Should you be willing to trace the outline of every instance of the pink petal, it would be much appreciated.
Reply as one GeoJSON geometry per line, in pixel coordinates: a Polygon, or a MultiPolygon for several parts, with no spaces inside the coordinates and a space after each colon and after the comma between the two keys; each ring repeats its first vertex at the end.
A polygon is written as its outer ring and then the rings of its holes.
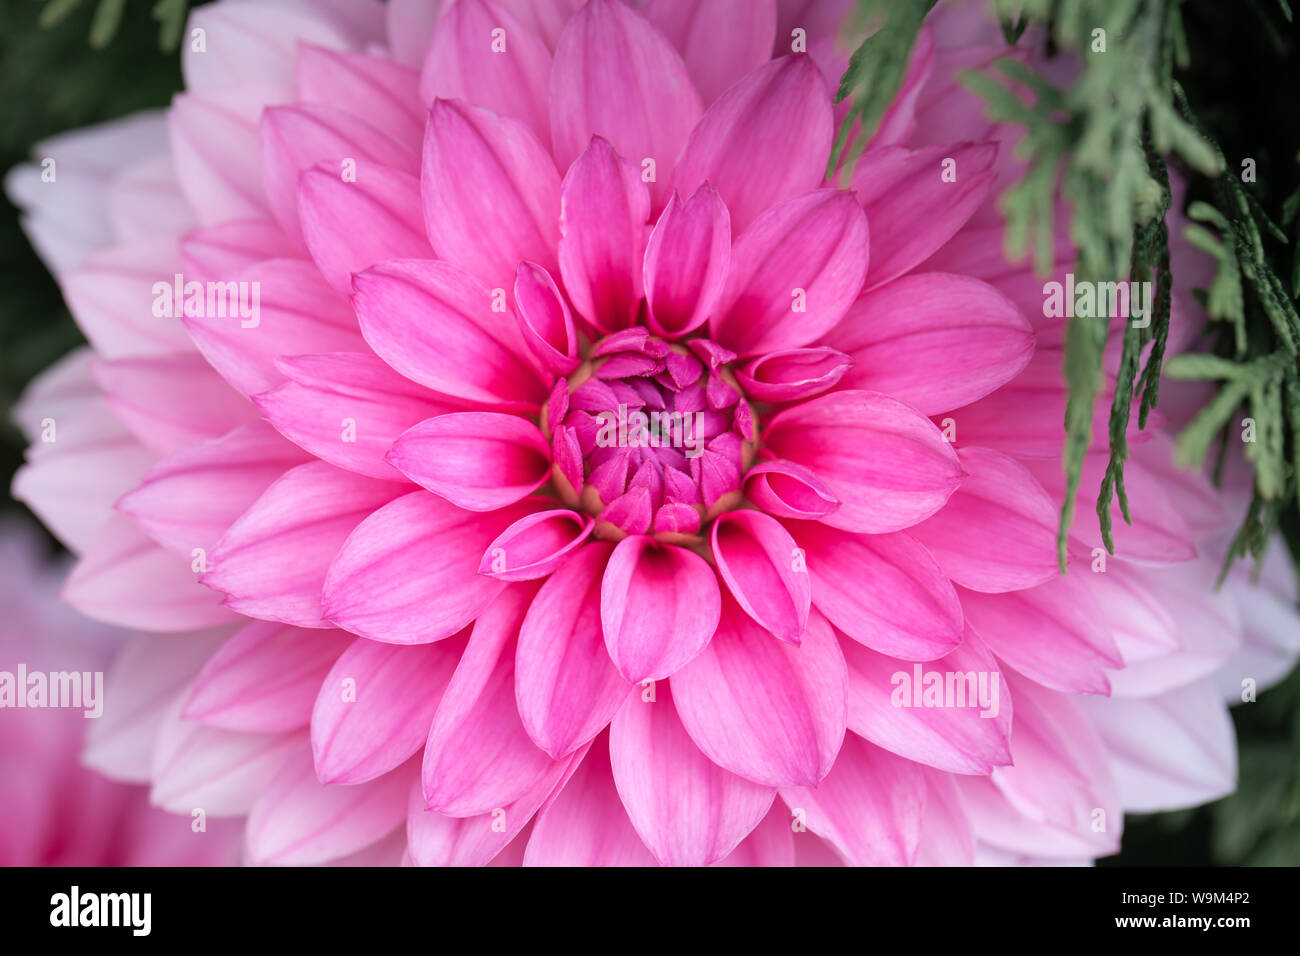
{"type": "Polygon", "coordinates": [[[657,862],[638,835],[625,811],[614,782],[608,745],[605,740],[597,740],[550,805],[538,815],[525,855],[524,866],[653,866],[657,862]]]}
{"type": "MultiPolygon", "coordinates": [[[[533,263],[521,262],[517,270],[514,289],[517,316],[523,338],[538,359],[553,373],[567,376],[576,369],[580,362],[578,334],[567,302],[549,272],[533,263]]],[[[552,419],[558,422],[562,416],[552,419]]]]}
{"type": "Polygon", "coordinates": [[[385,16],[388,45],[397,61],[410,67],[419,68],[424,60],[446,0],[391,0],[385,6],[385,16]]]}
{"type": "Polygon", "coordinates": [[[269,219],[269,210],[262,182],[259,135],[256,119],[239,115],[241,107],[251,107],[255,98],[263,107],[266,102],[247,90],[221,93],[209,92],[201,97],[192,93],[180,93],[174,98],[168,114],[168,127],[177,180],[203,226],[240,219],[269,219]]]}
{"type": "Polygon", "coordinates": [[[447,5],[434,34],[423,63],[420,81],[420,101],[428,105],[437,99],[458,100],[492,110],[499,115],[522,120],[543,143],[550,144],[548,82],[552,67],[551,51],[544,39],[534,28],[519,19],[521,11],[511,9],[512,4],[466,0],[447,5]]]}
{"type": "Polygon", "coordinates": [[[550,84],[551,122],[557,162],[564,169],[586,149],[593,135],[604,137],[620,155],[641,167],[648,158],[656,165],[651,188],[658,200],[675,162],[703,109],[684,62],[665,37],[637,11],[617,0],[591,0],[569,21],[559,39],[550,84]]]}
{"type": "Polygon", "coordinates": [[[452,636],[476,618],[506,585],[477,573],[478,563],[489,542],[524,513],[522,506],[484,515],[465,511],[421,489],[391,502],[366,518],[345,541],[329,569],[323,588],[324,617],[346,629],[374,640],[402,644],[426,643],[452,636]]]}
{"type": "Polygon", "coordinates": [[[272,484],[223,536],[210,556],[203,584],[228,594],[223,603],[242,614],[308,627],[327,627],[322,613],[321,590],[327,570],[343,542],[362,519],[403,492],[403,485],[362,477],[319,461],[294,468],[272,484]]]}
{"type": "Polygon", "coordinates": [[[768,813],[758,825],[737,847],[734,851],[715,865],[730,867],[790,867],[795,865],[795,846],[788,813],[783,802],[774,802],[768,813]]]}
{"type": "MultiPolygon", "coordinates": [[[[1089,573],[1082,582],[1103,612],[1105,624],[1111,629],[1125,662],[1124,676],[1140,672],[1134,665],[1167,658],[1186,649],[1173,613],[1167,604],[1178,604],[1180,613],[1213,618],[1217,616],[1209,607],[1197,607],[1198,601],[1185,603],[1180,588],[1160,570],[1144,570],[1127,563],[1107,566],[1106,573],[1089,573]],[[1148,580],[1147,574],[1155,574],[1156,578],[1148,580]],[[1154,580],[1160,580],[1160,584],[1153,586],[1154,580]]],[[[1224,633],[1239,631],[1239,626],[1230,619],[1236,615],[1229,615],[1229,620],[1215,621],[1212,627],[1222,627],[1224,633]]],[[[1214,594],[1212,590],[1202,598],[1208,598],[1207,604],[1219,603],[1228,594],[1214,594]]],[[[1194,583],[1191,588],[1193,595],[1199,589],[1194,583]]]]}
{"type": "Polygon", "coordinates": [[[866,152],[854,170],[852,184],[872,226],[872,264],[866,288],[873,289],[917,266],[953,236],[981,204],[991,187],[995,176],[991,168],[997,153],[997,144],[962,143],[911,150],[900,146],[883,147],[866,152]],[[954,159],[956,182],[944,182],[945,162],[954,159]]]}
{"type": "Polygon", "coordinates": [[[298,201],[298,180],[301,173],[321,163],[341,175],[348,160],[355,164],[358,178],[363,177],[367,168],[373,165],[388,166],[413,175],[418,169],[418,142],[407,145],[393,140],[366,121],[331,105],[301,103],[291,106],[271,106],[262,114],[261,125],[262,172],[268,203],[278,223],[290,237],[301,237],[298,201]]]}
{"type": "Polygon", "coordinates": [[[839,503],[822,481],[812,472],[800,465],[780,459],[757,463],[746,475],[744,489],[746,497],[756,506],[768,513],[780,517],[803,519],[816,519],[831,513],[839,507],[839,503]]]}
{"type": "Polygon", "coordinates": [[[547,430],[551,431],[553,442],[556,435],[563,426],[558,423],[563,421],[569,410],[570,400],[569,386],[567,379],[558,378],[554,384],[546,404],[542,410],[543,420],[547,430]]]}
{"type": "Polygon", "coordinates": [[[526,581],[548,576],[585,542],[595,523],[594,519],[568,510],[558,509],[531,514],[515,522],[489,545],[479,566],[479,573],[505,581],[526,581]]]}
{"type": "Polygon", "coordinates": [[[512,9],[525,24],[543,38],[549,49],[554,50],[567,23],[586,0],[531,0],[521,3],[516,0],[509,0],[512,9]]]}
{"type": "Polygon", "coordinates": [[[927,551],[907,534],[857,535],[810,523],[797,526],[794,532],[807,555],[814,605],[848,636],[881,653],[911,660],[932,660],[948,654],[961,643],[963,627],[962,609],[954,588],[927,551]]]}
{"type": "Polygon", "coordinates": [[[1198,682],[1147,700],[1080,698],[1078,703],[1098,732],[1110,756],[1124,806],[1136,812],[1156,812],[1167,807],[1197,805],[1219,799],[1235,790],[1237,778],[1237,757],[1233,722],[1212,681],[1198,682]]]}
{"type": "Polygon", "coordinates": [[[971,626],[998,657],[1034,681],[1068,693],[1109,693],[1110,686],[1104,669],[1123,666],[1114,638],[1092,596],[1075,576],[1064,576],[1027,590],[992,595],[963,589],[961,603],[971,626]]]}
{"type": "MultiPolygon", "coordinates": [[[[568,757],[554,762],[550,771],[516,800],[506,806],[493,808],[492,812],[470,817],[452,817],[426,808],[424,795],[419,781],[414,785],[408,809],[407,830],[409,851],[415,864],[421,866],[482,866],[490,862],[494,865],[506,855],[503,851],[527,837],[527,827],[539,809],[547,805],[585,755],[587,749],[583,748],[568,757]]],[[[522,865],[522,853],[516,865],[522,865]]]]}
{"type": "Polygon", "coordinates": [[[712,761],[742,777],[769,786],[814,786],[830,771],[844,735],[846,674],[844,659],[832,630],[820,616],[812,616],[799,648],[777,640],[750,619],[734,602],[727,600],[718,630],[703,653],[673,676],[671,686],[678,713],[691,738],[712,761]]]}
{"type": "Polygon", "coordinates": [[[385,362],[405,377],[447,395],[486,406],[534,409],[546,400],[546,392],[541,380],[524,358],[518,331],[504,326],[509,317],[492,313],[492,290],[464,272],[442,262],[419,260],[395,260],[372,268],[354,277],[354,305],[366,341],[385,362]]]}
{"type": "Polygon", "coordinates": [[[171,812],[188,814],[198,806],[213,817],[241,816],[249,812],[259,795],[276,776],[286,759],[290,759],[303,747],[302,733],[274,734],[240,733],[206,726],[180,717],[179,712],[184,701],[183,696],[173,702],[158,727],[150,770],[151,784],[149,798],[151,803],[171,812]]]}
{"type": "Polygon", "coordinates": [[[112,245],[91,254],[74,270],[63,275],[60,282],[64,298],[79,327],[101,357],[109,359],[163,355],[193,350],[175,311],[170,317],[154,315],[154,305],[160,300],[154,285],[172,280],[179,266],[174,238],[151,238],[112,245]]]}
{"type": "Polygon", "coordinates": [[[921,838],[915,861],[917,866],[972,866],[974,862],[975,842],[971,824],[960,801],[960,796],[950,775],[927,768],[923,768],[927,788],[926,801],[921,830],[921,838]]]}
{"type": "Polygon", "coordinates": [[[769,402],[788,402],[801,401],[823,392],[837,384],[854,363],[852,359],[833,348],[818,347],[783,350],[772,352],[752,360],[737,371],[737,379],[749,398],[769,402]]]}
{"type": "MultiPolygon", "coordinates": [[[[94,350],[88,347],[81,347],[69,353],[38,374],[27,386],[11,413],[14,422],[19,428],[28,442],[35,443],[45,428],[43,419],[54,418],[57,422],[93,404],[101,397],[99,393],[107,390],[97,378],[95,369],[112,364],[96,360],[94,350]]],[[[176,359],[188,359],[199,365],[204,364],[193,354],[176,359]]],[[[168,360],[161,357],[157,361],[168,360]]]]}
{"type": "MultiPolygon", "coordinates": [[[[191,353],[149,358],[122,359],[110,362],[96,361],[90,370],[94,380],[104,392],[113,409],[135,436],[157,452],[167,455],[220,436],[256,419],[255,408],[227,385],[198,354],[191,353]]],[[[50,416],[61,422],[62,416],[50,416]]]]}
{"type": "Polygon", "coordinates": [[[393,140],[414,151],[420,150],[425,115],[418,98],[418,74],[386,58],[349,52],[339,52],[308,44],[300,44],[294,66],[299,99],[306,102],[332,105],[366,121],[393,140]]]}
{"type": "Polygon", "coordinates": [[[496,287],[509,289],[519,260],[530,260],[554,272],[560,207],[560,180],[549,153],[525,123],[456,101],[435,101],[426,130],[421,188],[426,229],[438,256],[496,287]]]}
{"type": "Polygon", "coordinates": [[[868,226],[860,208],[849,193],[824,188],[790,199],[762,213],[734,243],[727,285],[709,324],[711,337],[743,356],[805,346],[832,329],[841,319],[859,293],[868,264],[868,226]]]}
{"type": "Polygon", "coordinates": [[[558,425],[551,435],[551,453],[556,460],[550,469],[557,489],[563,489],[564,500],[572,500],[581,495],[585,481],[582,464],[582,446],[578,439],[577,431],[565,425],[558,425]]]}
{"type": "Polygon", "coordinates": [[[778,51],[789,49],[794,38],[792,34],[796,28],[804,32],[807,43],[813,47],[836,42],[845,24],[845,19],[852,11],[852,0],[778,0],[778,23],[775,47],[778,51]]]}
{"type": "Polygon", "coordinates": [[[534,744],[522,726],[515,700],[516,635],[537,589],[536,585],[518,585],[507,588],[475,623],[472,635],[433,719],[423,756],[423,790],[428,808],[449,816],[466,817],[489,813],[527,795],[540,781],[553,778],[556,762],[534,744]]]}
{"type": "Polygon", "coordinates": [[[1106,855],[1118,851],[1122,815],[1113,777],[1098,735],[1068,695],[1052,692],[1012,672],[1004,672],[1016,703],[1015,730],[1011,743],[1013,765],[996,768],[990,777],[966,776],[955,778],[963,806],[980,840],[1002,849],[1035,856],[1076,858],[1106,855]]]}
{"type": "Polygon", "coordinates": [[[226,730],[268,733],[284,732],[307,726],[321,682],[351,641],[343,632],[302,629],[286,625],[256,621],[243,627],[215,653],[200,673],[183,711],[183,717],[226,730]]]}
{"type": "Polygon", "coordinates": [[[830,92],[820,71],[809,56],[797,55],[770,61],[747,75],[711,105],[687,141],[673,176],[672,185],[681,195],[690,195],[706,180],[718,191],[731,213],[733,235],[740,235],[766,208],[817,187],[823,181],[832,140],[833,126],[830,92]]]}
{"type": "Polygon", "coordinates": [[[345,868],[368,868],[401,866],[409,858],[407,854],[407,839],[404,827],[399,826],[388,833],[388,835],[352,853],[331,859],[325,865],[330,867],[345,868]]]}
{"type": "Polygon", "coordinates": [[[318,685],[311,714],[311,738],[316,776],[325,784],[354,784],[376,779],[401,765],[420,750],[427,738],[429,726],[453,675],[466,642],[459,638],[426,645],[403,646],[356,638],[318,685]]]}
{"type": "Polygon", "coordinates": [[[720,608],[718,584],[712,568],[699,555],[673,545],[661,545],[645,535],[632,535],[619,542],[611,555],[603,577],[600,596],[600,608],[605,645],[616,668],[629,681],[634,683],[665,678],[695,657],[707,643],[717,626],[720,608]]]}
{"type": "MultiPolygon", "coordinates": [[[[159,234],[177,235],[195,226],[198,222],[179,188],[170,156],[164,153],[136,160],[115,173],[111,181],[111,187],[103,196],[105,211],[114,234],[121,239],[137,239],[159,234]]],[[[39,239],[34,239],[33,244],[40,252],[39,239]]],[[[38,207],[35,218],[39,218],[44,210],[38,207]]],[[[51,268],[56,275],[60,271],[56,268],[51,268]]],[[[43,261],[49,260],[41,251],[43,261]]],[[[30,230],[31,218],[26,228],[30,230]]]]}
{"type": "Polygon", "coordinates": [[[191,224],[194,218],[178,191],[167,150],[167,118],[155,111],[142,111],[120,119],[51,137],[29,151],[32,157],[51,158],[63,169],[55,191],[42,178],[43,169],[32,161],[18,166],[5,176],[4,192],[23,213],[22,227],[39,256],[57,278],[78,265],[90,253],[116,238],[137,237],[149,233],[148,224],[170,230],[191,224]],[[123,196],[114,188],[110,199],[104,186],[148,169],[145,182],[135,181],[123,196]],[[165,192],[141,203],[139,187],[147,188],[146,182],[160,185],[165,192]],[[161,220],[152,219],[154,212],[167,211],[161,220]]]}
{"type": "Polygon", "coordinates": [[[228,382],[245,395],[252,396],[281,383],[285,379],[275,366],[279,356],[332,351],[364,351],[366,347],[354,314],[347,301],[327,286],[312,262],[284,259],[259,263],[237,277],[241,305],[250,315],[187,316],[182,320],[204,357],[228,382]]]}
{"type": "Polygon", "coordinates": [[[318,15],[286,5],[258,11],[237,4],[232,6],[194,10],[192,26],[203,30],[207,44],[198,50],[185,43],[181,57],[186,88],[203,91],[219,91],[230,86],[235,76],[244,84],[268,87],[279,93],[291,93],[298,43],[318,44],[330,48],[343,48],[349,45],[349,32],[331,17],[318,15]]]}
{"type": "Polygon", "coordinates": [[[656,686],[654,701],[630,697],[611,723],[609,745],[612,772],[618,792],[634,827],[662,865],[674,866],[704,866],[726,857],[763,818],[771,806],[774,791],[728,772],[709,760],[692,741],[677,715],[668,685],[656,686]]]}
{"type": "Polygon", "coordinates": [[[1230,699],[1240,697],[1240,676],[1257,673],[1261,687],[1268,679],[1261,664],[1246,672],[1238,655],[1261,637],[1257,616],[1273,603],[1261,588],[1253,588],[1248,602],[1239,605],[1239,587],[1216,589],[1217,561],[1194,561],[1167,568],[1144,567],[1126,562],[1111,563],[1105,573],[1088,573],[1080,582],[1104,609],[1103,623],[1112,633],[1126,663],[1122,670],[1108,671],[1113,697],[1152,697],[1216,674],[1231,685],[1230,699]],[[1135,602],[1114,600],[1115,588],[1104,588],[1102,580],[1124,585],[1143,596],[1139,605],[1143,618],[1123,617],[1135,602]],[[1156,648],[1140,646],[1144,640],[1156,642],[1156,648]],[[1134,633],[1144,630],[1155,631],[1155,635],[1134,633]]]}
{"type": "Polygon", "coordinates": [[[724,514],[715,521],[712,532],[712,551],[720,574],[732,595],[747,614],[781,640],[798,645],[807,625],[811,599],[811,583],[806,567],[801,563],[797,544],[780,522],[758,511],[740,510],[724,514]]]}
{"type": "MultiPolygon", "coordinates": [[[[979,26],[958,18],[937,18],[932,24],[938,36],[933,75],[917,99],[915,139],[920,142],[950,142],[955,135],[968,139],[982,139],[993,135],[997,129],[987,116],[982,99],[960,83],[958,76],[967,69],[984,70],[996,59],[1006,55],[1027,63],[1032,53],[1027,47],[1008,48],[1003,37],[980,31],[979,26]]],[[[964,8],[967,15],[975,8],[964,8]]]]}
{"type": "Polygon", "coordinates": [[[871,745],[854,734],[848,734],[832,771],[814,788],[782,788],[781,797],[794,812],[804,811],[807,829],[827,839],[848,864],[858,866],[910,866],[915,860],[926,796],[926,782],[920,766],[871,745]]]}
{"type": "Polygon", "coordinates": [[[712,103],[720,94],[746,74],[765,63],[771,55],[776,27],[776,0],[705,0],[689,5],[667,0],[648,0],[643,12],[681,53],[705,105],[712,103]]]}
{"type": "Polygon", "coordinates": [[[187,277],[205,281],[229,279],[268,259],[301,258],[306,257],[273,221],[265,219],[247,219],[230,221],[191,231],[180,240],[183,271],[187,277]]]}
{"type": "Polygon", "coordinates": [[[24,403],[24,414],[41,409],[34,423],[38,430],[31,438],[35,441],[43,420],[51,417],[55,424],[54,441],[34,443],[27,453],[29,461],[17,471],[11,489],[12,498],[25,504],[74,554],[84,553],[95,540],[104,523],[114,516],[114,501],[135,487],[158,458],[131,434],[106,401],[91,394],[65,411],[57,397],[30,395],[24,403]]]}
{"type": "Polygon", "coordinates": [[[829,525],[851,531],[881,533],[899,530],[915,524],[939,510],[961,482],[962,472],[953,448],[943,439],[937,427],[908,406],[879,393],[851,390],[826,395],[780,412],[772,419],[764,436],[765,449],[776,456],[804,466],[817,475],[841,503],[840,508],[821,519],[829,525]]]}
{"type": "Polygon", "coordinates": [[[615,331],[636,323],[642,297],[642,268],[646,226],[650,213],[650,196],[636,166],[616,152],[607,140],[597,135],[567,171],[562,183],[559,261],[565,288],[579,313],[602,331],[615,331]]]}
{"type": "Polygon", "coordinates": [[[925,666],[880,654],[855,641],[840,642],[848,668],[848,727],[874,744],[904,758],[955,774],[986,774],[1010,761],[1008,742],[1012,726],[1012,704],[994,657],[969,629],[962,644],[947,655],[925,666]],[[925,682],[933,674],[937,674],[943,688],[954,674],[954,692],[964,695],[964,706],[956,706],[958,698],[938,697],[939,706],[926,706],[925,682]],[[989,707],[981,707],[978,695],[982,678],[989,707]],[[964,680],[964,675],[974,675],[974,685],[964,680]]]}
{"type": "MultiPolygon", "coordinates": [[[[958,439],[964,444],[975,444],[1001,451],[1023,459],[1050,459],[1052,474],[1058,474],[1064,439],[1063,424],[1067,393],[1063,386],[1063,351],[1056,348],[1044,348],[1040,345],[1023,371],[1013,380],[975,402],[961,409],[958,439]],[[1005,424],[1012,416],[1017,422],[1017,429],[1008,429],[1005,424]]],[[[1095,407],[1090,452],[1109,451],[1108,418],[1114,395],[1114,379],[1108,375],[1103,382],[1095,407]]],[[[1154,428],[1159,427],[1159,410],[1154,411],[1145,432],[1137,427],[1138,415],[1135,408],[1130,419],[1127,440],[1132,447],[1151,440],[1154,428]]],[[[1039,477],[1045,487],[1053,491],[1053,485],[1039,477]]],[[[1086,507],[1088,512],[1094,511],[1095,501],[1086,507]]]]}
{"type": "Polygon", "coordinates": [[[1180,466],[1174,457],[1174,436],[1168,431],[1157,431],[1148,419],[1149,441],[1137,443],[1131,450],[1130,464],[1125,469],[1126,485],[1131,469],[1136,487],[1149,492],[1157,485],[1164,487],[1169,501],[1184,518],[1189,530],[1196,539],[1222,532],[1230,525],[1223,496],[1206,473],[1180,466]]]}
{"type": "Polygon", "coordinates": [[[223,437],[188,448],[161,461],[143,477],[140,485],[117,502],[118,510],[134,518],[151,537],[170,550],[190,558],[194,549],[211,550],[234,522],[261,496],[268,486],[287,471],[311,458],[260,421],[239,427],[223,437]]]}
{"type": "Polygon", "coordinates": [[[551,465],[549,443],[534,424],[514,415],[490,412],[447,413],[411,427],[395,441],[386,459],[410,479],[460,507],[473,511],[494,511],[528,496],[549,478],[551,465]]]}
{"type": "Polygon", "coordinates": [[[233,628],[224,626],[210,630],[191,633],[180,641],[170,634],[136,634],[125,641],[105,676],[105,685],[114,689],[116,703],[92,722],[82,760],[85,765],[114,780],[146,784],[150,782],[152,757],[159,727],[164,719],[178,718],[184,698],[193,679],[211,656],[231,635],[233,628]]]}
{"type": "Polygon", "coordinates": [[[578,551],[547,580],[532,603],[519,634],[515,679],[517,705],[525,728],[536,745],[556,759],[570,753],[596,736],[609,722],[633,689],[611,662],[603,644],[601,624],[601,580],[613,549],[608,543],[591,542],[578,551]]]}
{"type": "Polygon", "coordinates": [[[930,416],[976,401],[1015,378],[1025,367],[1033,354],[1034,336],[1027,321],[1012,302],[990,285],[962,276],[932,273],[907,276],[866,293],[853,304],[844,320],[828,335],[827,343],[848,354],[853,364],[842,384],[847,388],[861,388],[887,393],[930,416]]]}
{"type": "Polygon", "coordinates": [[[758,430],[756,418],[751,405],[747,402],[737,405],[733,429],[744,441],[758,441],[758,430]]]}
{"type": "Polygon", "coordinates": [[[300,218],[305,243],[321,273],[335,290],[346,296],[352,293],[352,275],[389,259],[433,257],[418,210],[419,181],[411,174],[376,164],[368,164],[357,170],[354,180],[343,179],[338,168],[320,164],[304,172],[298,182],[300,218]]]}
{"type": "Polygon", "coordinates": [[[256,396],[254,401],[266,418],[286,438],[326,462],[361,475],[395,481],[406,480],[384,457],[393,443],[409,427],[451,409],[432,400],[431,393],[393,371],[387,364],[368,352],[303,355],[279,359],[277,366],[290,380],[276,388],[256,396]]]}
{"type": "Polygon", "coordinates": [[[237,619],[232,611],[220,605],[220,596],[201,585],[189,561],[156,545],[130,518],[118,514],[104,523],[70,572],[60,598],[87,616],[113,624],[150,631],[178,632],[213,626],[237,619]]]}
{"type": "MultiPolygon", "coordinates": [[[[402,835],[405,846],[401,867],[468,866],[521,867],[527,840],[531,833],[531,816],[517,832],[513,827],[501,828],[499,822],[500,814],[490,814],[472,818],[452,818],[424,808],[422,794],[418,785],[412,790],[406,829],[402,835]]],[[[499,808],[504,814],[508,808],[499,808]]]]}
{"type": "Polygon", "coordinates": [[[247,825],[247,846],[250,859],[255,865],[299,865],[319,863],[352,853],[384,837],[405,819],[409,789],[416,769],[412,762],[373,781],[352,786],[324,786],[317,780],[309,751],[304,747],[280,772],[252,808],[247,825]]]}
{"type": "Polygon", "coordinates": [[[679,504],[666,504],[655,512],[652,529],[655,534],[698,534],[701,522],[700,513],[693,505],[679,504]]]}
{"type": "MultiPolygon", "coordinates": [[[[1124,519],[1117,496],[1111,502],[1111,513],[1115,555],[1143,563],[1167,565],[1190,561],[1197,556],[1196,540],[1198,536],[1191,530],[1184,508],[1180,508],[1176,488],[1168,477],[1147,467],[1139,460],[1130,460],[1125,467],[1124,477],[1127,493],[1132,500],[1142,504],[1133,509],[1131,525],[1124,519]]],[[[1076,512],[1080,516],[1071,529],[1072,536],[1082,542],[1087,550],[1103,546],[1095,509],[1095,495],[1106,469],[1109,456],[1104,450],[1085,455],[1076,500],[1076,512]]],[[[1026,464],[1056,502],[1065,499],[1064,474],[1054,461],[1049,469],[1045,462],[1033,461],[1026,464]]]]}
{"type": "Polygon", "coordinates": [[[656,333],[675,338],[697,329],[709,318],[722,294],[731,262],[731,226],[727,208],[715,190],[705,182],[684,203],[674,190],[649,237],[644,257],[643,278],[647,307],[647,324],[656,333]]]}
{"type": "Polygon", "coordinates": [[[912,528],[909,533],[928,549],[949,578],[962,586],[985,592],[1001,592],[1034,587],[1058,576],[1055,540],[1058,518],[1056,505],[1025,467],[1002,453],[971,446],[958,451],[958,458],[968,475],[940,512],[912,528]]]}

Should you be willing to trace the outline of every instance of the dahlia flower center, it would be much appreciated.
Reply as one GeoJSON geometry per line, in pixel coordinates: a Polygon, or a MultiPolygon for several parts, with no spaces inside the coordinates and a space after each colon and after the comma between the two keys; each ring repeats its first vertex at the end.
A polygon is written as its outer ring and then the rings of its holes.
{"type": "Polygon", "coordinates": [[[694,540],[710,520],[740,503],[742,478],[755,457],[755,415],[728,365],[736,356],[707,338],[672,344],[638,327],[608,335],[593,346],[583,364],[558,385],[546,412],[553,427],[556,485],[567,503],[596,517],[596,535],[614,540],[628,534],[654,534],[667,541],[694,540]]]}

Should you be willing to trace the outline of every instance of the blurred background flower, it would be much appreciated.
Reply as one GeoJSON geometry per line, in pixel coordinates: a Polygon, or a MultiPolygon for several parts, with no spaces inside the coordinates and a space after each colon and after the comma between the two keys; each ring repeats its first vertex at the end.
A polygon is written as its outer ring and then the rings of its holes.
{"type": "MultiPolygon", "coordinates": [[[[16,707],[9,700],[0,715],[0,866],[206,866],[231,864],[238,859],[240,827],[230,821],[178,816],[150,806],[148,787],[116,783],[83,765],[81,755],[93,718],[87,716],[85,707],[16,707]]],[[[55,554],[31,524],[12,514],[0,521],[0,673],[14,676],[59,673],[101,675],[96,710],[104,704],[102,677],[127,634],[87,619],[57,599],[69,563],[55,554]]],[[[25,695],[26,687],[18,683],[14,692],[25,695]]]]}

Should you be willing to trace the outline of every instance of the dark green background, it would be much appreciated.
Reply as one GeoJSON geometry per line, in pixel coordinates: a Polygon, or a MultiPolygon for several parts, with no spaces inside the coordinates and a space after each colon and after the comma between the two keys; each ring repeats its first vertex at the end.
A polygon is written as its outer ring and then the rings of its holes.
{"type": "MultiPolygon", "coordinates": [[[[117,35],[106,48],[95,50],[88,42],[95,0],[86,0],[57,26],[42,30],[37,23],[42,4],[34,0],[0,1],[0,171],[27,159],[33,143],[47,136],[166,103],[180,86],[179,58],[159,51],[157,24],[150,17],[151,2],[130,0],[117,35]]],[[[1123,853],[1102,865],[1300,864],[1300,673],[1262,696],[1258,703],[1234,709],[1240,744],[1241,782],[1238,793],[1206,808],[1127,820],[1123,853]]],[[[1193,68],[1181,78],[1200,117],[1226,150],[1257,158],[1260,192],[1268,209],[1295,188],[1300,137],[1300,111],[1296,103],[1300,75],[1295,28],[1277,29],[1281,21],[1272,3],[1196,0],[1185,5],[1193,68]]],[[[13,206],[0,199],[0,385],[0,407],[9,408],[33,376],[82,340],[54,283],[23,236],[13,206]]],[[[0,475],[6,483],[22,460],[23,441],[6,417],[0,424],[0,475]]],[[[22,506],[6,498],[4,508],[36,523],[22,506]]]]}

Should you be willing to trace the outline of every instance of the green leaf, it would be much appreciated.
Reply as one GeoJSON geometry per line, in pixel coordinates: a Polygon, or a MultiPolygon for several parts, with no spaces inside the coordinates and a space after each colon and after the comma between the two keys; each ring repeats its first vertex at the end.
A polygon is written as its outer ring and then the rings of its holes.
{"type": "Polygon", "coordinates": [[[1165,365],[1165,372],[1170,378],[1186,380],[1238,379],[1248,374],[1248,370],[1244,366],[1227,359],[1207,354],[1188,352],[1171,358],[1165,365]]]}
{"type": "Polygon", "coordinates": [[[46,0],[39,17],[38,23],[40,27],[48,29],[63,21],[70,13],[80,5],[81,0],[46,0]]]}
{"type": "Polygon", "coordinates": [[[172,53],[178,48],[183,34],[190,0],[159,0],[152,11],[152,17],[160,23],[159,36],[159,48],[168,53],[172,53]]]}
{"type": "Polygon", "coordinates": [[[1207,405],[1200,411],[1178,437],[1175,446],[1175,460],[1186,468],[1202,465],[1216,435],[1228,422],[1233,413],[1251,392],[1251,384],[1246,378],[1236,378],[1223,387],[1207,405]]]}
{"type": "Polygon", "coordinates": [[[866,38],[850,57],[849,66],[841,78],[835,99],[837,103],[852,95],[852,104],[839,129],[828,160],[827,177],[832,178],[839,167],[856,125],[858,129],[849,155],[840,171],[842,183],[850,182],[857,160],[876,131],[885,112],[893,102],[903,82],[917,34],[924,19],[937,0],[875,0],[864,7],[885,13],[884,26],[866,38]]]}
{"type": "Polygon", "coordinates": [[[89,40],[91,47],[97,49],[102,49],[108,46],[116,34],[121,22],[126,0],[100,0],[92,21],[89,40]]]}

